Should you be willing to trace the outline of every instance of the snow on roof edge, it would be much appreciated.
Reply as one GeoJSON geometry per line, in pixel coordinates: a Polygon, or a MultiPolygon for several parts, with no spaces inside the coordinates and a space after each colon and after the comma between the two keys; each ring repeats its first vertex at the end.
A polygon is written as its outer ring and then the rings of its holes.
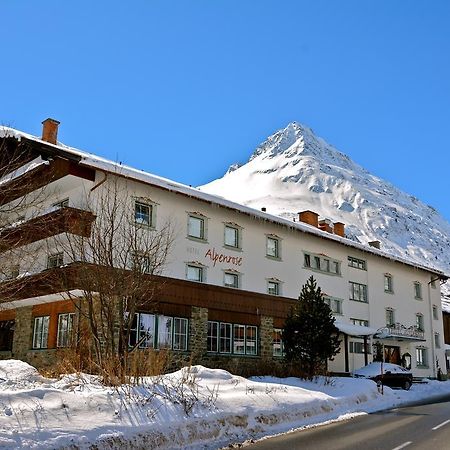
{"type": "Polygon", "coordinates": [[[358,243],[347,238],[332,234],[302,222],[296,222],[231,201],[219,196],[207,193],[193,187],[128,166],[107,159],[66,145],[60,142],[53,144],[34,136],[6,126],[0,126],[0,137],[13,137],[20,141],[23,138],[43,144],[72,154],[81,157],[81,164],[118,175],[127,177],[171,191],[176,192],[240,212],[265,220],[323,238],[334,241],[359,250],[432,273],[440,275],[448,279],[450,276],[438,269],[419,264],[411,260],[393,255],[384,251],[358,243]]]}

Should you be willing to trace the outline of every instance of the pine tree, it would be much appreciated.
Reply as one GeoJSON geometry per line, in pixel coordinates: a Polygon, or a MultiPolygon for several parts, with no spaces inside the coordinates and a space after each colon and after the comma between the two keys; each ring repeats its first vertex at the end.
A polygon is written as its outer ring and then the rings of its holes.
{"type": "Polygon", "coordinates": [[[300,369],[305,372],[308,378],[312,378],[322,368],[326,365],[326,361],[333,358],[339,352],[340,342],[337,329],[334,324],[335,319],[330,308],[324,301],[320,288],[312,275],[303,286],[297,303],[286,319],[282,337],[284,343],[285,357],[288,362],[298,364],[300,369]]]}

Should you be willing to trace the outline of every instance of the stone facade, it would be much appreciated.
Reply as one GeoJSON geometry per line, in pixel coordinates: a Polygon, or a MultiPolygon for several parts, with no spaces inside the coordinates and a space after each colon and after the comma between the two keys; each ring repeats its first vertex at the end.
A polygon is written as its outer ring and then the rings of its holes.
{"type": "Polygon", "coordinates": [[[26,306],[28,307],[17,308],[16,311],[14,335],[12,350],[12,356],[16,359],[27,360],[27,355],[32,346],[33,319],[32,314],[33,306],[26,306]]]}
{"type": "Polygon", "coordinates": [[[189,348],[193,360],[200,363],[206,358],[207,350],[208,313],[208,308],[194,307],[191,308],[191,317],[189,331],[189,348]]]}

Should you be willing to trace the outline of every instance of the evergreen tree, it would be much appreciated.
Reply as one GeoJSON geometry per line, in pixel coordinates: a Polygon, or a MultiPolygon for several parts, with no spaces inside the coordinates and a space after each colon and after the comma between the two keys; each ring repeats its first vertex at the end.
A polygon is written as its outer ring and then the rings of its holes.
{"type": "Polygon", "coordinates": [[[300,369],[305,372],[308,378],[312,378],[321,368],[325,367],[327,359],[331,359],[339,352],[340,342],[337,329],[334,324],[335,320],[329,307],[324,301],[321,291],[312,275],[303,286],[297,303],[286,319],[282,336],[285,352],[285,357],[288,362],[298,364],[300,369]]]}

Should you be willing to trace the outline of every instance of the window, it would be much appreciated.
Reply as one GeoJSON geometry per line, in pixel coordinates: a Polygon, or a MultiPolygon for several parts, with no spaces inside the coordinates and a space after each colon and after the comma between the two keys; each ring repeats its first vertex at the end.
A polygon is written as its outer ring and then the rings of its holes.
{"type": "Polygon", "coordinates": [[[47,261],[47,268],[56,268],[61,266],[64,264],[63,257],[63,253],[59,253],[55,254],[48,256],[47,261]]]}
{"type": "Polygon", "coordinates": [[[188,319],[175,317],[173,320],[173,339],[172,346],[173,350],[187,351],[188,324],[188,319]]]}
{"type": "Polygon", "coordinates": [[[421,283],[419,282],[414,282],[414,293],[415,299],[422,299],[422,294],[421,283]]]}
{"type": "Polygon", "coordinates": [[[436,288],[436,281],[440,278],[435,278],[432,274],[430,277],[430,284],[432,288],[436,288]]]}
{"type": "Polygon", "coordinates": [[[229,323],[220,323],[219,330],[219,352],[222,353],[231,353],[232,331],[232,325],[229,323]]]}
{"type": "Polygon", "coordinates": [[[6,279],[14,279],[18,277],[20,273],[20,266],[18,265],[14,265],[10,267],[6,274],[6,279]]]}
{"type": "Polygon", "coordinates": [[[188,264],[186,270],[186,276],[187,280],[199,282],[203,282],[204,280],[204,268],[200,266],[188,264]]]}
{"type": "Polygon", "coordinates": [[[207,352],[214,352],[241,355],[257,355],[257,327],[248,325],[225,323],[222,322],[208,321],[207,352]]]}
{"type": "Polygon", "coordinates": [[[395,310],[391,308],[386,308],[386,326],[394,326],[395,324],[395,310]]]}
{"type": "Polygon", "coordinates": [[[416,350],[416,359],[417,367],[428,367],[427,349],[423,347],[417,347],[416,350]]]}
{"type": "Polygon", "coordinates": [[[354,257],[348,256],[348,266],[362,270],[367,270],[366,265],[366,261],[354,257]]]}
{"type": "Polygon", "coordinates": [[[219,324],[218,322],[214,322],[208,321],[207,343],[207,347],[208,351],[213,352],[218,352],[219,346],[218,348],[219,338],[219,324]]]}
{"type": "Polygon", "coordinates": [[[233,327],[234,329],[233,350],[234,355],[235,354],[245,354],[245,326],[243,325],[238,325],[236,323],[233,327]]]}
{"type": "Polygon", "coordinates": [[[349,352],[352,353],[356,353],[360,354],[369,353],[369,351],[368,344],[365,348],[364,343],[365,342],[355,341],[350,341],[349,344],[349,352]]]}
{"type": "Polygon", "coordinates": [[[435,348],[441,348],[441,342],[440,335],[439,333],[435,333],[434,336],[435,348]]]}
{"type": "Polygon", "coordinates": [[[282,338],[282,330],[280,329],[273,329],[273,356],[279,357],[283,356],[284,352],[284,348],[282,338]]]}
{"type": "Polygon", "coordinates": [[[327,296],[323,296],[324,301],[330,308],[333,313],[342,315],[343,314],[343,310],[342,306],[343,300],[338,298],[327,296]]]}
{"type": "Polygon", "coordinates": [[[363,302],[368,302],[367,293],[367,287],[366,285],[353,282],[349,282],[350,297],[350,300],[358,301],[363,302]]]}
{"type": "Polygon", "coordinates": [[[272,280],[268,280],[267,283],[267,290],[268,294],[273,295],[280,295],[280,285],[279,281],[272,280]]]}
{"type": "Polygon", "coordinates": [[[350,319],[350,320],[353,325],[355,325],[367,327],[369,326],[369,322],[368,320],[353,318],[350,319]]]}
{"type": "Polygon", "coordinates": [[[75,315],[74,313],[66,313],[64,314],[59,314],[58,319],[57,342],[57,347],[68,347],[72,344],[73,332],[73,327],[75,315]]]}
{"type": "Polygon", "coordinates": [[[55,208],[64,208],[69,206],[69,198],[67,198],[65,199],[60,201],[53,204],[52,207],[55,208]]]}
{"type": "Polygon", "coordinates": [[[228,247],[235,248],[240,248],[240,228],[233,226],[229,225],[225,225],[224,245],[228,247]]]}
{"type": "Polygon", "coordinates": [[[48,347],[48,332],[50,316],[43,316],[41,317],[37,317],[34,319],[33,340],[33,349],[43,349],[48,347]]]}
{"type": "Polygon", "coordinates": [[[384,291],[388,293],[393,293],[393,279],[391,275],[389,274],[385,274],[384,277],[384,291]]]}
{"type": "Polygon", "coordinates": [[[340,262],[329,258],[323,255],[316,255],[308,253],[304,253],[304,267],[307,268],[325,273],[336,275],[340,275],[340,262]]]}
{"type": "Polygon", "coordinates": [[[154,226],[154,220],[153,216],[154,210],[153,212],[154,207],[153,205],[144,203],[140,201],[135,201],[135,223],[141,225],[152,227],[154,226]]]}
{"type": "Polygon", "coordinates": [[[12,349],[13,338],[15,322],[14,320],[5,320],[0,322],[0,351],[11,351],[12,349]]]}
{"type": "Polygon", "coordinates": [[[311,259],[309,254],[304,254],[304,266],[309,268],[310,266],[311,268],[311,259]]]}
{"type": "Polygon", "coordinates": [[[229,287],[235,288],[239,288],[239,274],[231,272],[225,272],[224,275],[224,286],[229,287]]]}
{"type": "Polygon", "coordinates": [[[201,217],[192,215],[188,215],[188,231],[187,233],[189,238],[192,238],[202,240],[206,240],[205,218],[201,217]]]}
{"type": "Polygon", "coordinates": [[[151,261],[150,257],[147,255],[137,253],[133,253],[133,262],[132,267],[135,271],[139,271],[140,273],[149,274],[152,272],[152,268],[151,261]]]}
{"type": "Polygon", "coordinates": [[[433,319],[436,320],[438,320],[438,307],[435,305],[433,305],[432,310],[433,319]]]}
{"type": "Polygon", "coordinates": [[[419,313],[417,314],[416,315],[416,326],[419,331],[424,331],[424,322],[423,315],[419,313]]]}
{"type": "Polygon", "coordinates": [[[270,236],[267,237],[266,246],[266,256],[277,259],[280,259],[280,242],[278,238],[270,236]]]}
{"type": "Polygon", "coordinates": [[[145,313],[136,313],[134,317],[133,322],[130,328],[130,335],[129,344],[132,348],[137,345],[140,348],[148,348],[169,349],[183,351],[187,350],[188,323],[188,319],[175,317],[170,317],[162,315],[157,315],[145,313]]]}

